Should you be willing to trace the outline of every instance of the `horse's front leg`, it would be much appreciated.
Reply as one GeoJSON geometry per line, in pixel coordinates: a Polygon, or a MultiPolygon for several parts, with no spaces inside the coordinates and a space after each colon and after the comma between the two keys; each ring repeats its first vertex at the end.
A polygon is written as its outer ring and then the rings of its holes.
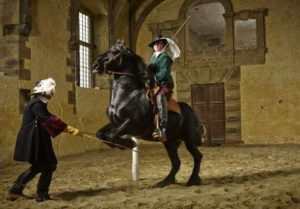
{"type": "Polygon", "coordinates": [[[112,123],[110,123],[106,125],[97,131],[96,136],[100,139],[112,139],[118,137],[122,131],[126,129],[130,121],[130,119],[126,119],[120,126],[116,128],[112,123]]]}
{"type": "Polygon", "coordinates": [[[163,187],[167,186],[171,184],[175,184],[176,183],[176,179],[175,177],[180,168],[180,164],[181,164],[178,154],[178,148],[180,144],[180,142],[178,142],[171,140],[167,139],[169,140],[164,144],[168,154],[171,164],[172,168],[166,178],[154,185],[154,187],[163,187]]]}
{"type": "Polygon", "coordinates": [[[97,131],[96,136],[100,139],[104,141],[105,143],[111,147],[117,147],[121,149],[130,148],[132,148],[136,146],[136,144],[135,142],[130,139],[132,138],[123,137],[121,134],[121,132],[125,130],[128,125],[129,121],[129,119],[127,120],[125,120],[119,127],[115,128],[111,123],[106,125],[102,128],[97,131]]]}
{"type": "Polygon", "coordinates": [[[113,128],[112,124],[110,123],[108,124],[107,124],[98,130],[96,133],[97,138],[102,139],[103,139],[107,138],[107,134],[110,133],[113,128]]]}
{"type": "Polygon", "coordinates": [[[123,131],[127,128],[129,123],[130,123],[130,119],[129,118],[125,120],[119,127],[115,128],[115,130],[114,130],[112,138],[114,138],[120,135],[122,131],[123,131]]]}
{"type": "MultiPolygon", "coordinates": [[[[96,133],[97,138],[105,142],[111,142],[112,140],[113,126],[110,122],[109,124],[107,124],[103,127],[99,129],[96,133]]],[[[116,147],[111,143],[105,143],[111,147],[116,147]]]]}

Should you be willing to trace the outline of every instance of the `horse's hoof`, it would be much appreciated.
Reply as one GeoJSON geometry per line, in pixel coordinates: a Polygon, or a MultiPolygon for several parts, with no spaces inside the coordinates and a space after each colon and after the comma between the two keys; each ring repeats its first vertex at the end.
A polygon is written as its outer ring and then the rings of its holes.
{"type": "Polygon", "coordinates": [[[186,186],[190,186],[201,185],[202,183],[202,181],[200,177],[193,177],[195,178],[190,178],[186,185],[186,186]]]}
{"type": "Polygon", "coordinates": [[[162,188],[168,186],[172,184],[175,184],[176,183],[175,179],[167,179],[163,180],[154,185],[153,188],[162,188]]]}

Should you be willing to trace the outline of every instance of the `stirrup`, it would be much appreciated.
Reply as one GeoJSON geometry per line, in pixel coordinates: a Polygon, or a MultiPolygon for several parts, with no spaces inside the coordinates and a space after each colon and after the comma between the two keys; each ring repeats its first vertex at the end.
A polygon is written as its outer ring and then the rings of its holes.
{"type": "Polygon", "coordinates": [[[152,135],[153,138],[160,141],[164,143],[165,141],[166,143],[167,139],[165,133],[161,131],[161,130],[157,128],[158,129],[155,129],[152,135]]]}

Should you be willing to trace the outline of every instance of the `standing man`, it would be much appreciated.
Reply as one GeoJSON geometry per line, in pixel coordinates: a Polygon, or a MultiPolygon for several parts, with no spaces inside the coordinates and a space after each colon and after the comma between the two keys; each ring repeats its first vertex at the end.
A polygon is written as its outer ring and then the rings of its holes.
{"type": "Polygon", "coordinates": [[[159,139],[163,142],[167,141],[166,133],[168,117],[168,101],[171,97],[174,86],[173,79],[171,75],[171,67],[174,60],[180,56],[180,51],[177,45],[172,39],[160,36],[157,36],[149,45],[153,50],[153,54],[150,60],[151,69],[155,70],[154,71],[154,75],[157,87],[159,87],[157,93],[155,94],[156,100],[156,104],[158,111],[158,118],[156,128],[153,133],[153,137],[159,139]],[[171,57],[167,52],[168,46],[170,49],[171,57]]]}
{"type": "Polygon", "coordinates": [[[36,200],[39,202],[51,199],[50,198],[48,193],[52,177],[52,175],[56,168],[57,160],[52,145],[51,138],[55,137],[62,132],[67,132],[73,135],[78,135],[79,130],[68,125],[56,116],[50,113],[47,108],[47,105],[50,99],[54,96],[56,83],[51,77],[38,82],[32,91],[32,95],[31,99],[24,110],[22,124],[17,136],[16,146],[15,147],[14,160],[18,161],[29,162],[32,166],[22,173],[17,179],[9,191],[8,200],[14,200],[23,195],[23,190],[26,184],[34,178],[39,173],[41,173],[38,183],[36,200]]]}

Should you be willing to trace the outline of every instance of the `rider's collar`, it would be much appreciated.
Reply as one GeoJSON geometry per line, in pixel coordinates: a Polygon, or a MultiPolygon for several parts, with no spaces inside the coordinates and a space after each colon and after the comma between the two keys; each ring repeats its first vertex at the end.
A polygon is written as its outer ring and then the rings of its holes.
{"type": "Polygon", "coordinates": [[[164,50],[160,50],[162,51],[158,51],[153,53],[156,58],[162,53],[166,51],[164,50]]]}
{"type": "Polygon", "coordinates": [[[45,98],[47,97],[41,96],[39,98],[43,103],[47,104],[49,100],[50,99],[45,98]]]}

